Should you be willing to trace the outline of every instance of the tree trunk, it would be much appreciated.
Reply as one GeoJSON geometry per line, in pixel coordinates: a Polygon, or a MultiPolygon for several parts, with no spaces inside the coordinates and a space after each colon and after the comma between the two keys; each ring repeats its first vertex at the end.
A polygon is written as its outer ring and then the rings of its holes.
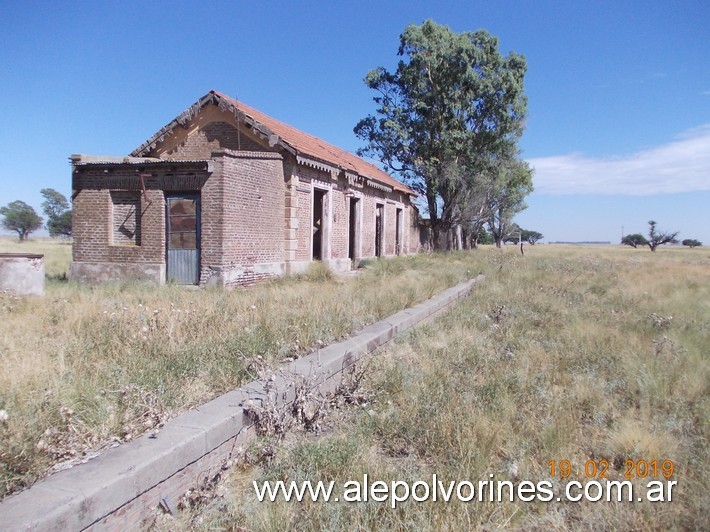
{"type": "Polygon", "coordinates": [[[440,231],[439,224],[432,221],[431,226],[431,230],[432,250],[435,251],[440,249],[440,241],[439,237],[440,235],[440,231]]]}
{"type": "Polygon", "coordinates": [[[453,233],[452,228],[447,228],[446,233],[446,250],[451,252],[454,248],[454,244],[453,233]]]}

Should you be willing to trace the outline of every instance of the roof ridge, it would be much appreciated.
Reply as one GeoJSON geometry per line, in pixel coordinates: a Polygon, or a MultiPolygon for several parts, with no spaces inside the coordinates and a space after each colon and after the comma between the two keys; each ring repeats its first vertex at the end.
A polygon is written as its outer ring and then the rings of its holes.
{"type": "Polygon", "coordinates": [[[370,162],[331,143],[275,118],[237,99],[215,90],[211,90],[130,154],[137,157],[156,143],[161,141],[178,123],[182,123],[196,114],[201,108],[210,103],[220,104],[214,101],[215,97],[234,107],[235,112],[241,113],[279,137],[282,142],[302,155],[320,160],[330,165],[354,172],[364,177],[378,182],[394,189],[408,194],[415,195],[413,190],[370,162]]]}

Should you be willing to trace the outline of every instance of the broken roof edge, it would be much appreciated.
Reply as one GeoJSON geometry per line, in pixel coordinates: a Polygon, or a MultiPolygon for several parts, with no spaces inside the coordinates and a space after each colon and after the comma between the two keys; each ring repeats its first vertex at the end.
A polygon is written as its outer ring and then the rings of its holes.
{"type": "Polygon", "coordinates": [[[137,164],[139,161],[144,162],[157,162],[161,160],[157,158],[135,157],[105,156],[97,155],[75,154],[70,155],[70,160],[74,165],[93,164],[107,164],[126,163],[137,164]]]}
{"type": "Polygon", "coordinates": [[[363,159],[338,147],[282,122],[259,111],[255,110],[277,123],[320,141],[357,159],[362,163],[386,175],[392,183],[387,182],[373,175],[369,175],[353,167],[349,167],[298,149],[282,137],[276,134],[266,125],[260,122],[239,106],[239,101],[215,90],[211,90],[143,143],[130,154],[131,157],[138,157],[152,149],[169,135],[176,126],[184,126],[197,115],[202,108],[210,104],[216,105],[221,109],[231,111],[238,122],[242,122],[264,136],[272,147],[277,144],[298,159],[309,159],[338,169],[347,173],[355,173],[368,180],[377,182],[392,190],[397,190],[413,197],[419,196],[411,188],[392,177],[388,173],[363,159]]]}
{"type": "Polygon", "coordinates": [[[208,104],[212,104],[232,112],[237,120],[242,122],[256,130],[269,140],[270,147],[279,144],[289,152],[295,155],[297,150],[273,133],[268,127],[260,123],[241,110],[231,102],[231,98],[216,91],[212,90],[203,96],[174,119],[163,127],[151,137],[130,153],[131,157],[138,157],[142,154],[152,149],[169,135],[176,126],[186,126],[188,122],[197,116],[198,112],[208,104]]]}
{"type": "Polygon", "coordinates": [[[100,168],[124,166],[132,166],[138,172],[145,168],[167,167],[175,169],[180,168],[190,169],[195,168],[206,170],[211,174],[213,170],[213,162],[209,159],[157,159],[154,157],[114,157],[99,155],[94,155],[74,154],[69,158],[71,162],[72,168],[76,171],[80,168],[100,168]]]}
{"type": "Polygon", "coordinates": [[[99,165],[154,165],[158,164],[167,165],[189,165],[210,163],[212,161],[205,159],[197,159],[191,160],[177,159],[164,159],[147,157],[115,156],[85,155],[87,154],[72,154],[69,159],[74,166],[99,165]]]}

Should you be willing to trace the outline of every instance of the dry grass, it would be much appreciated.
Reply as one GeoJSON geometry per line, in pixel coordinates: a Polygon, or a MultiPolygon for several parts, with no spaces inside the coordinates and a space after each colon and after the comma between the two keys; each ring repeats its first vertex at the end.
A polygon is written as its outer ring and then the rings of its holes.
{"type": "Polygon", "coordinates": [[[656,252],[610,247],[534,246],[522,257],[508,250],[478,252],[489,262],[490,276],[467,299],[441,319],[406,336],[376,359],[365,385],[376,398],[371,404],[355,409],[320,436],[294,434],[277,448],[262,440],[249,451],[258,455],[267,445],[266,461],[252,460],[231,471],[213,500],[164,522],[164,528],[273,530],[467,529],[512,527],[522,529],[710,529],[708,439],[710,435],[710,257],[706,250],[662,249],[656,252]],[[625,459],[674,460],[676,485],[672,503],[629,502],[617,503],[528,502],[500,503],[401,503],[394,511],[385,503],[257,502],[251,480],[335,480],[340,484],[368,476],[383,481],[430,479],[433,472],[443,479],[478,481],[493,473],[497,480],[553,480],[558,491],[564,482],[551,476],[549,461],[570,460],[578,472],[588,460],[609,460],[611,479],[622,479],[625,459]]]}
{"type": "MultiPolygon", "coordinates": [[[[449,286],[480,273],[476,259],[460,253],[442,261],[431,255],[372,262],[360,277],[336,278],[317,266],[298,279],[282,279],[244,291],[190,290],[175,286],[154,287],[135,283],[120,283],[91,287],[57,279],[47,282],[45,298],[0,295],[0,411],[5,411],[0,422],[0,497],[33,482],[51,468],[61,468],[69,462],[81,461],[109,445],[118,444],[160,426],[166,419],[254,378],[259,364],[272,364],[306,353],[320,343],[330,343],[371,322],[423,300],[449,286]]],[[[3,242],[3,249],[47,254],[47,275],[56,277],[68,267],[63,243],[30,241],[21,245],[3,242]]]]}
{"type": "Polygon", "coordinates": [[[24,242],[20,243],[16,238],[0,236],[0,253],[10,253],[45,254],[45,273],[49,281],[60,279],[66,279],[69,273],[69,269],[72,258],[72,248],[70,239],[58,238],[37,238],[31,237],[24,242]]]}

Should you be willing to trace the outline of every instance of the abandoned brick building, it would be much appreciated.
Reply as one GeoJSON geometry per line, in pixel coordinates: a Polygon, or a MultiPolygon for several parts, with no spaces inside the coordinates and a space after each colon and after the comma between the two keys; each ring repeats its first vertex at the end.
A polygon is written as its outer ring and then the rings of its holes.
{"type": "Polygon", "coordinates": [[[418,216],[412,190],[376,167],[343,150],[281,122],[218,92],[211,91],[126,157],[72,155],[73,183],[73,278],[93,282],[131,278],[207,286],[231,286],[251,283],[259,279],[304,271],[313,260],[321,260],[336,271],[349,270],[363,258],[415,253],[419,246],[418,216]]]}

